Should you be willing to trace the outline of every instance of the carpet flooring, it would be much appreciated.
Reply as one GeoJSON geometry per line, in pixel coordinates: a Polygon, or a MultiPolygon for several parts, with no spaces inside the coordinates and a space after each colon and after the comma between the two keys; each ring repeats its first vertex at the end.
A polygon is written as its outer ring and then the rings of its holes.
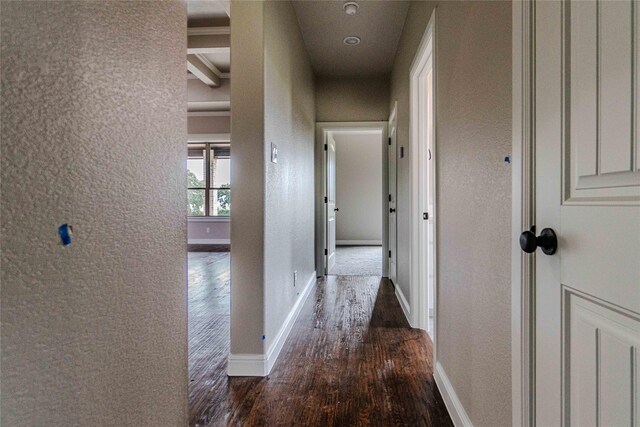
{"type": "Polygon", "coordinates": [[[335,266],[328,273],[334,275],[369,276],[382,276],[382,246],[338,246],[336,249],[336,261],[335,266]]]}

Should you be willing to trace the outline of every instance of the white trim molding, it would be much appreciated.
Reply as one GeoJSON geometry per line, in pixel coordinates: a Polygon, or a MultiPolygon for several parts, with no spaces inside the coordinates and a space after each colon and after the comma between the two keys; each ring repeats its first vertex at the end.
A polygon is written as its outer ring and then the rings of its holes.
{"type": "MultiPolygon", "coordinates": [[[[425,266],[427,262],[426,254],[421,247],[422,228],[425,223],[422,217],[424,192],[422,191],[421,172],[421,151],[428,149],[426,139],[420,137],[420,97],[418,81],[422,72],[430,67],[432,74],[432,127],[429,131],[431,139],[432,159],[430,165],[433,170],[437,169],[437,135],[436,128],[437,124],[436,115],[437,95],[436,26],[436,9],[434,9],[428,23],[412,63],[409,76],[410,82],[410,105],[409,124],[410,136],[409,145],[410,211],[411,246],[410,255],[410,284],[409,301],[411,309],[411,323],[413,327],[429,330],[426,279],[427,275],[425,266]]],[[[437,231],[437,212],[430,212],[433,225],[433,240],[434,244],[433,263],[433,300],[434,313],[433,322],[434,326],[431,332],[433,343],[434,360],[437,360],[436,354],[437,340],[437,296],[438,292],[437,257],[438,246],[437,231]]],[[[434,192],[432,196],[433,210],[437,211],[437,185],[435,181],[436,173],[432,175],[434,192]]]]}
{"type": "Polygon", "coordinates": [[[336,240],[336,246],[381,246],[382,244],[382,240],[336,240]]]}
{"type": "Polygon", "coordinates": [[[230,142],[230,133],[221,133],[219,134],[188,134],[187,142],[191,143],[202,142],[230,142]]]}
{"type": "Polygon", "coordinates": [[[187,113],[188,118],[189,117],[201,117],[220,116],[230,116],[232,112],[228,111],[193,111],[187,113]]]}
{"type": "MultiPolygon", "coordinates": [[[[316,144],[315,148],[316,158],[315,170],[316,190],[316,228],[316,270],[323,274],[327,273],[327,258],[325,254],[327,233],[326,228],[326,207],[323,199],[326,194],[326,154],[324,147],[327,135],[332,132],[375,133],[381,133],[381,138],[383,184],[380,190],[383,197],[383,202],[381,206],[383,222],[382,232],[383,236],[382,244],[383,254],[388,252],[388,235],[385,235],[384,224],[388,222],[388,206],[387,202],[388,186],[388,152],[387,148],[388,132],[388,121],[374,121],[372,122],[316,122],[316,144]]],[[[383,257],[382,263],[383,277],[388,277],[388,257],[383,257]]]]}
{"type": "Polygon", "coordinates": [[[262,354],[230,354],[228,359],[227,372],[227,376],[255,376],[259,377],[267,375],[267,366],[266,355],[262,354]]]}
{"type": "Polygon", "coordinates": [[[458,427],[474,427],[456,393],[454,388],[441,364],[436,362],[434,375],[435,381],[442,396],[448,411],[455,426],[458,427]]]}
{"type": "Polygon", "coordinates": [[[411,327],[414,327],[414,323],[412,322],[411,309],[409,304],[401,289],[398,284],[394,284],[396,297],[407,320],[411,327]]]}
{"type": "Polygon", "coordinates": [[[267,351],[267,356],[266,375],[268,375],[275,363],[299,315],[301,310],[315,285],[316,281],[316,271],[314,271],[310,277],[307,283],[297,299],[275,338],[275,339],[267,351]]]}
{"type": "Polygon", "coordinates": [[[230,34],[230,26],[224,26],[222,27],[191,27],[187,29],[187,35],[190,36],[215,35],[225,35],[230,34]]]}
{"type": "Polygon", "coordinates": [[[532,258],[523,253],[518,244],[520,232],[528,230],[535,221],[535,194],[533,190],[535,160],[533,143],[534,103],[534,85],[532,74],[535,66],[534,37],[535,2],[527,0],[512,2],[512,57],[513,61],[512,74],[512,227],[511,267],[512,335],[512,424],[527,427],[535,425],[535,325],[533,318],[535,271],[532,258]]]}
{"type": "Polygon", "coordinates": [[[230,221],[230,216],[189,216],[188,218],[188,222],[191,223],[197,223],[201,222],[208,223],[229,223],[230,221]]]}
{"type": "Polygon", "coordinates": [[[280,329],[275,339],[265,354],[230,354],[228,359],[227,376],[267,376],[275,364],[286,341],[298,317],[316,282],[316,272],[314,271],[311,275],[305,287],[301,292],[280,329]]]}
{"type": "Polygon", "coordinates": [[[215,101],[187,101],[187,108],[188,112],[216,111],[230,111],[230,100],[219,100],[215,101]]]}
{"type": "Polygon", "coordinates": [[[230,239],[188,239],[188,244],[230,244],[230,239]]]}

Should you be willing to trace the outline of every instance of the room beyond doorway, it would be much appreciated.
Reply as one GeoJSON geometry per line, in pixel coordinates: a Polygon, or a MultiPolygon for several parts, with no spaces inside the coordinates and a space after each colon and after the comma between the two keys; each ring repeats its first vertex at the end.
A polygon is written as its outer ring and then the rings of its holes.
{"type": "Polygon", "coordinates": [[[318,143],[323,149],[322,180],[322,191],[319,195],[323,203],[319,218],[323,218],[322,223],[321,243],[323,247],[319,249],[323,255],[320,270],[326,274],[372,276],[386,276],[388,268],[388,260],[383,255],[388,251],[386,223],[388,212],[387,200],[386,157],[387,123],[371,122],[367,123],[318,123],[318,143]]]}
{"type": "Polygon", "coordinates": [[[382,248],[380,244],[376,246],[336,246],[336,262],[329,271],[329,275],[362,276],[382,276],[382,248]]]}

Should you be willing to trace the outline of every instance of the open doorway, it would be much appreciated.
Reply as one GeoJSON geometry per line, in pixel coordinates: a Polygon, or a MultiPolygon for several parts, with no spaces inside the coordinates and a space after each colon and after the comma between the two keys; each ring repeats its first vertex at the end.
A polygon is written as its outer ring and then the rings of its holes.
{"type": "Polygon", "coordinates": [[[322,231],[320,235],[321,271],[329,275],[386,276],[388,271],[388,257],[384,256],[388,251],[387,225],[388,217],[387,186],[387,122],[365,122],[363,123],[322,123],[318,125],[318,140],[323,149],[323,160],[322,189],[319,197],[322,203],[322,231]]]}
{"type": "Polygon", "coordinates": [[[217,409],[214,403],[219,390],[211,386],[212,383],[223,384],[226,380],[226,363],[230,349],[230,293],[231,289],[230,226],[232,189],[231,180],[230,91],[230,3],[225,1],[211,1],[189,0],[188,5],[186,72],[187,84],[187,124],[188,132],[186,173],[188,213],[188,315],[189,425],[206,425],[217,409]]]}
{"type": "Polygon", "coordinates": [[[341,131],[329,132],[327,136],[329,148],[327,156],[329,164],[328,175],[329,202],[333,203],[333,190],[335,186],[335,206],[330,221],[335,224],[335,251],[329,262],[328,275],[382,276],[382,212],[380,208],[382,204],[382,153],[379,148],[382,135],[380,130],[366,131],[341,131]],[[333,171],[335,163],[335,175],[333,171]]]}

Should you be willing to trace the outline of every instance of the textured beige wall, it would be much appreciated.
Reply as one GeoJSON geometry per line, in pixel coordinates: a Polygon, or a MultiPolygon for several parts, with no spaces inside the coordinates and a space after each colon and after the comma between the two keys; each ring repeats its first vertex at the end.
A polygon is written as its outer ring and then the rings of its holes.
{"type": "Polygon", "coordinates": [[[314,228],[314,105],[313,76],[291,4],[284,2],[232,2],[232,14],[243,18],[234,20],[231,25],[233,79],[231,83],[232,115],[232,179],[234,212],[231,223],[232,259],[232,354],[264,354],[271,345],[303,286],[314,273],[314,228]],[[278,164],[270,163],[270,142],[277,144],[279,152],[278,164]],[[298,270],[298,285],[293,287],[293,271],[298,270]]]}
{"type": "Polygon", "coordinates": [[[186,82],[185,75],[186,17],[185,4],[177,2],[3,2],[1,12],[2,167],[1,250],[2,426],[38,425],[59,426],[84,425],[185,425],[187,418],[186,230],[185,160],[186,122],[186,82]],[[66,248],[60,244],[56,228],[65,222],[74,226],[74,242],[66,248]]]}
{"type": "MultiPolygon", "coordinates": [[[[505,426],[511,424],[510,286],[511,170],[503,161],[511,148],[511,4],[507,2],[466,2],[444,1],[437,4],[437,56],[438,244],[439,315],[438,336],[438,357],[473,424],[477,426],[505,426]]],[[[392,79],[391,102],[398,99],[399,145],[408,145],[409,79],[410,66],[433,8],[433,3],[412,2],[397,55],[392,79]]],[[[399,160],[399,259],[408,259],[409,247],[408,211],[409,201],[409,158],[399,160]]],[[[408,288],[409,264],[399,261],[399,276],[403,289],[408,288]]]]}
{"type": "Polygon", "coordinates": [[[336,144],[336,206],[340,209],[336,217],[336,240],[365,240],[373,242],[382,242],[382,215],[381,210],[383,203],[382,190],[382,166],[381,133],[333,133],[336,144]]]}
{"type": "Polygon", "coordinates": [[[231,302],[231,354],[264,354],[262,336],[264,332],[264,222],[265,180],[264,87],[264,54],[263,50],[264,2],[235,2],[231,3],[232,15],[243,17],[231,21],[231,69],[235,70],[231,84],[231,101],[233,106],[231,120],[231,130],[233,141],[231,149],[231,185],[233,189],[233,214],[231,222],[231,302]],[[242,119],[234,121],[234,116],[242,119]]]}
{"type": "Polygon", "coordinates": [[[329,78],[318,78],[315,84],[316,110],[316,122],[384,121],[389,119],[389,76],[380,76],[382,77],[348,79],[344,78],[335,79],[329,78]]]}
{"type": "Polygon", "coordinates": [[[265,161],[265,296],[266,346],[270,346],[301,291],[314,273],[314,136],[315,118],[313,74],[292,5],[289,1],[265,2],[264,11],[265,105],[265,161]],[[270,161],[270,142],[278,145],[278,164],[270,161]],[[294,288],[294,270],[298,271],[298,282],[294,288]]]}

